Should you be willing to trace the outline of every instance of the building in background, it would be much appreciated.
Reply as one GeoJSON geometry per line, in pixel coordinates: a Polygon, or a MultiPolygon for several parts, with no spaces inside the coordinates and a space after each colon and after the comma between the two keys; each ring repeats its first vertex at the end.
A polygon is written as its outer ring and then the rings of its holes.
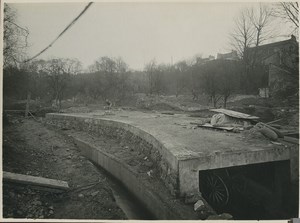
{"type": "MultiPolygon", "coordinates": [[[[246,56],[249,62],[249,66],[261,65],[265,66],[266,71],[268,78],[268,94],[272,97],[286,97],[295,95],[298,96],[299,88],[299,44],[293,34],[290,39],[286,40],[249,48],[246,51],[246,56]]],[[[261,86],[264,88],[267,86],[261,86]]]]}
{"type": "Polygon", "coordinates": [[[239,58],[237,52],[238,51],[232,50],[232,52],[223,54],[219,53],[217,55],[217,59],[230,60],[239,60],[239,58]]]}

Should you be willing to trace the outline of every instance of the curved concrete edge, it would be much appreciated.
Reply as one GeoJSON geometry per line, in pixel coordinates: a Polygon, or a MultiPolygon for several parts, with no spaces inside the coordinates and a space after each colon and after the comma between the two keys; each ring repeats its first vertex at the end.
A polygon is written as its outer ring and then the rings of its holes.
{"type": "Polygon", "coordinates": [[[179,210],[178,207],[179,204],[174,207],[174,200],[169,201],[164,199],[154,191],[151,185],[147,184],[147,180],[130,170],[130,168],[115,157],[111,155],[99,150],[92,145],[80,139],[72,138],[75,142],[80,148],[86,157],[103,168],[111,174],[121,182],[131,193],[135,195],[138,199],[157,219],[168,220],[182,219],[189,220],[193,220],[198,219],[197,213],[193,211],[192,207],[182,206],[179,210]]]}
{"type": "Polygon", "coordinates": [[[143,130],[129,123],[111,120],[100,118],[96,118],[84,115],[79,115],[50,113],[46,115],[46,122],[49,124],[53,124],[56,126],[76,129],[81,131],[99,133],[99,129],[103,127],[113,129],[121,129],[126,132],[128,132],[148,143],[157,151],[158,151],[162,158],[158,161],[153,159],[157,164],[161,171],[162,175],[161,177],[166,185],[173,196],[177,196],[180,192],[179,187],[179,181],[172,178],[178,179],[178,160],[166,149],[162,143],[158,141],[155,137],[143,130]]]}
{"type": "Polygon", "coordinates": [[[130,132],[135,135],[141,138],[150,144],[157,149],[170,165],[173,171],[177,173],[178,171],[178,159],[158,140],[152,135],[138,127],[137,127],[132,124],[120,121],[111,120],[107,119],[101,118],[90,117],[82,115],[63,114],[53,113],[50,113],[46,114],[46,119],[63,119],[67,121],[69,120],[72,121],[80,121],[86,123],[99,125],[103,125],[109,127],[120,128],[130,132]]]}
{"type": "MultiPolygon", "coordinates": [[[[181,204],[176,210],[172,210],[168,204],[167,206],[168,201],[165,201],[160,198],[159,194],[153,195],[153,188],[150,186],[144,186],[145,182],[132,171],[130,171],[130,167],[125,164],[116,165],[115,162],[121,163],[115,157],[102,151],[101,152],[95,148],[88,150],[87,157],[105,169],[118,179],[139,199],[146,202],[144,205],[160,219],[199,219],[196,215],[200,214],[194,212],[191,206],[189,207],[180,202],[181,204]],[[164,210],[156,210],[158,206],[161,209],[162,204],[164,204],[164,210]],[[104,160],[100,157],[109,157],[112,161],[107,161],[108,158],[103,158],[104,160]],[[124,179],[125,175],[132,175],[131,177],[124,179]],[[138,185],[141,184],[137,189],[135,185],[138,185]],[[148,198],[144,198],[147,193],[148,198]],[[124,174],[125,168],[127,172],[124,174]],[[148,189],[148,193],[144,191],[148,189]],[[137,178],[134,181],[133,177],[137,178]],[[186,213],[180,215],[179,213],[186,213]],[[117,166],[116,170],[114,166],[117,166]]],[[[50,113],[46,115],[46,123],[57,127],[64,128],[76,129],[80,131],[101,133],[99,131],[99,127],[118,128],[129,132],[134,135],[139,137],[143,140],[152,145],[156,150],[158,146],[160,154],[163,151],[167,151],[159,141],[150,134],[128,123],[104,119],[97,119],[93,117],[83,115],[59,114],[50,113]]],[[[166,192],[166,194],[171,192],[172,196],[168,203],[174,203],[176,194],[172,193],[172,187],[175,187],[179,189],[178,194],[180,197],[193,196],[197,197],[201,196],[198,185],[193,182],[198,180],[198,173],[188,168],[188,172],[184,175],[191,177],[191,173],[193,173],[193,179],[188,179],[188,181],[181,181],[178,168],[180,163],[185,160],[176,160],[176,172],[169,172],[170,168],[163,170],[166,175],[160,177],[165,184],[166,192]],[[168,184],[168,179],[171,179],[176,176],[175,183],[173,186],[168,184]],[[183,183],[191,185],[185,191],[184,188],[178,188],[183,183]]],[[[88,143],[77,139],[78,144],[85,148],[85,147],[94,148],[88,143]]],[[[209,211],[213,211],[211,207],[205,201],[205,205],[209,211]]],[[[200,215],[205,215],[208,213],[204,213],[200,215]]],[[[165,163],[165,160],[160,161],[165,163]]],[[[203,216],[200,217],[204,220],[203,216]]]]}

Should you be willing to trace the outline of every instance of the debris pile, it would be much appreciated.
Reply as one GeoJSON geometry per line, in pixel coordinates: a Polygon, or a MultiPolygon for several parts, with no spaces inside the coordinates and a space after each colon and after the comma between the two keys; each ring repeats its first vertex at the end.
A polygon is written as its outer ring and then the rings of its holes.
{"type": "Polygon", "coordinates": [[[298,144],[299,133],[295,130],[281,130],[282,126],[276,123],[280,122],[281,119],[276,120],[266,123],[260,122],[258,121],[259,117],[253,116],[246,114],[230,110],[224,109],[212,109],[209,111],[218,112],[210,118],[203,119],[197,123],[193,122],[189,123],[197,126],[197,127],[234,132],[235,133],[244,132],[247,138],[264,138],[268,139],[272,141],[277,141],[278,139],[282,139],[291,143],[298,144]],[[297,138],[290,137],[291,135],[297,138]]]}

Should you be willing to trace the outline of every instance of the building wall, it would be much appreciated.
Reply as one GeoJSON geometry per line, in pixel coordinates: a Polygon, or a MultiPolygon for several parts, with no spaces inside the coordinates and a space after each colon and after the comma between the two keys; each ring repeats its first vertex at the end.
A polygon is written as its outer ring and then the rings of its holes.
{"type": "Polygon", "coordinates": [[[298,90],[298,79],[296,76],[289,73],[280,68],[275,65],[271,64],[269,68],[269,91],[271,96],[274,97],[283,96],[281,97],[289,96],[295,94],[298,90]]]}
{"type": "Polygon", "coordinates": [[[288,40],[277,42],[248,49],[247,54],[247,58],[255,64],[268,66],[268,82],[269,92],[271,97],[276,97],[280,96],[282,97],[291,95],[296,93],[298,86],[299,60],[299,45],[295,38],[292,35],[292,38],[288,40]]]}

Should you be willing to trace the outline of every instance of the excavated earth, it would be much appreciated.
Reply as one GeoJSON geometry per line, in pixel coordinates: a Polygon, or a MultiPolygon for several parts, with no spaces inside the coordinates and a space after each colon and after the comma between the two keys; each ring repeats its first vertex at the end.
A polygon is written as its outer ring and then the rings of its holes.
{"type": "MultiPolygon", "coordinates": [[[[3,127],[3,170],[6,171],[67,181],[71,189],[69,192],[59,194],[38,190],[29,186],[4,183],[3,192],[3,218],[28,218],[33,219],[37,218],[60,219],[128,219],[125,214],[115,201],[114,194],[111,188],[120,187],[119,182],[113,180],[109,174],[89,161],[80,150],[73,138],[79,138],[90,143],[105,152],[111,154],[131,169],[133,173],[139,176],[148,188],[159,197],[165,210],[169,208],[171,215],[173,219],[204,219],[215,213],[208,210],[197,212],[193,212],[193,203],[185,204],[183,199],[175,198],[168,190],[160,178],[160,174],[155,164],[155,160],[160,159],[160,155],[151,150],[151,145],[129,133],[121,132],[102,135],[97,135],[83,131],[77,131],[73,129],[60,128],[46,124],[43,119],[36,120],[10,116],[8,124],[3,127]]],[[[151,213],[139,214],[140,219],[155,219],[151,213]]],[[[141,210],[148,211],[142,208],[141,210]]]]}
{"type": "Polygon", "coordinates": [[[8,126],[7,123],[3,129],[3,170],[16,173],[25,174],[67,181],[71,189],[69,192],[58,194],[50,192],[38,190],[30,186],[3,183],[3,218],[28,218],[32,219],[36,218],[67,219],[127,219],[126,215],[117,205],[111,189],[111,182],[103,171],[95,166],[82,155],[72,140],[52,128],[47,128],[42,124],[33,120],[27,120],[23,118],[10,117],[8,126]]]}

